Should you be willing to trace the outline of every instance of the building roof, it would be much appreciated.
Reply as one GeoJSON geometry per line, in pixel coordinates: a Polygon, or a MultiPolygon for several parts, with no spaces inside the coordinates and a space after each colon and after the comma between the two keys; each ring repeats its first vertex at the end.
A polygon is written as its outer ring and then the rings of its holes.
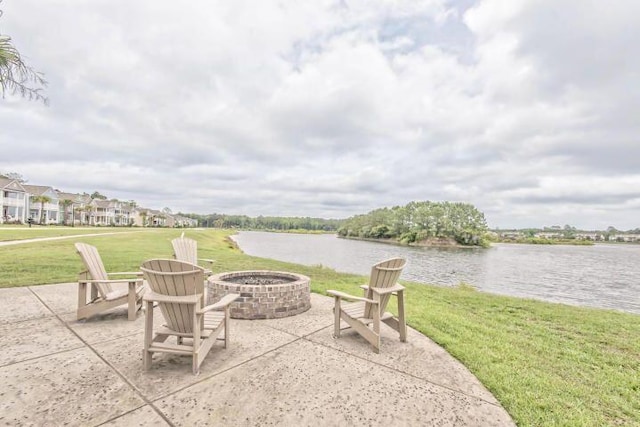
{"type": "Polygon", "coordinates": [[[74,193],[70,193],[58,191],[56,191],[60,200],[70,200],[74,202],[81,202],[82,200],[82,195],[80,194],[74,193]]]}
{"type": "Polygon", "coordinates": [[[58,197],[56,192],[54,191],[52,187],[48,186],[45,186],[31,185],[24,184],[22,185],[26,192],[27,192],[32,195],[37,196],[43,195],[48,192],[53,193],[56,197],[57,198],[58,197]]]}
{"type": "Polygon", "coordinates": [[[0,177],[0,188],[4,189],[8,189],[19,192],[26,192],[26,191],[20,182],[14,179],[4,178],[5,177],[0,177]]]}

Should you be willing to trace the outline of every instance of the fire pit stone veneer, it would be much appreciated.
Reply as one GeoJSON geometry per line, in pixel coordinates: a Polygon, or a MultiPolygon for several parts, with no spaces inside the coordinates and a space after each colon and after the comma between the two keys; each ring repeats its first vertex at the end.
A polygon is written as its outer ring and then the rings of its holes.
{"type": "Polygon", "coordinates": [[[310,308],[310,277],[294,273],[274,271],[239,271],[216,274],[207,279],[207,305],[218,301],[225,295],[231,293],[238,293],[241,297],[230,305],[231,318],[240,319],[265,319],[280,318],[300,314],[310,308]]]}

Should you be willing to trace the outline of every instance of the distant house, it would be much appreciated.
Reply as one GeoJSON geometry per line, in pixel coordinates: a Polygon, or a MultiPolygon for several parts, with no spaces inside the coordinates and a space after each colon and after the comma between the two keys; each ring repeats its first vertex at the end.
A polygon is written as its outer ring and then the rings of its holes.
{"type": "Polygon", "coordinates": [[[503,231],[499,233],[500,238],[508,240],[515,240],[524,237],[524,235],[522,232],[513,230],[515,231],[503,231]]]}
{"type": "Polygon", "coordinates": [[[609,236],[609,240],[611,241],[624,242],[640,242],[640,234],[614,234],[609,236]]]}
{"type": "Polygon", "coordinates": [[[79,225],[106,226],[128,226],[133,224],[132,213],[132,207],[130,203],[119,201],[115,199],[111,200],[93,199],[87,194],[79,194],[58,192],[58,196],[60,203],[61,218],[60,223],[79,225]]]}
{"type": "Polygon", "coordinates": [[[164,226],[169,227],[175,227],[179,228],[190,227],[197,227],[198,223],[196,219],[194,219],[175,214],[164,213],[165,218],[164,221],[164,226]]]}
{"type": "Polygon", "coordinates": [[[146,208],[136,208],[133,215],[134,223],[135,225],[145,227],[164,227],[166,224],[166,214],[159,210],[150,209],[146,208]]]}
{"type": "Polygon", "coordinates": [[[0,177],[0,224],[9,223],[27,223],[28,219],[36,223],[51,224],[106,226],[129,226],[180,227],[197,227],[197,220],[163,211],[145,208],[136,208],[132,202],[124,202],[114,199],[110,200],[92,199],[90,195],[85,193],[81,194],[63,192],[48,186],[28,185],[14,179],[0,177]]]}
{"type": "Polygon", "coordinates": [[[28,218],[37,223],[48,224],[57,224],[59,220],[59,212],[58,195],[52,187],[22,184],[29,196],[27,200],[28,212],[28,218]],[[38,201],[39,197],[46,198],[47,202],[38,201]]]}
{"type": "MultiPolygon", "coordinates": [[[[535,234],[535,237],[539,238],[548,239],[560,239],[564,237],[564,234],[561,232],[540,232],[535,234]]],[[[555,227],[550,227],[553,228],[555,227]]]]}
{"type": "Polygon", "coordinates": [[[600,233],[592,232],[579,232],[575,234],[576,239],[582,240],[595,241],[604,241],[604,235],[600,233]]]}
{"type": "Polygon", "coordinates": [[[91,199],[89,195],[85,194],[68,193],[59,191],[57,191],[59,203],[60,219],[60,223],[70,225],[81,225],[85,223],[83,220],[85,206],[90,203],[91,199]]]}
{"type": "Polygon", "coordinates": [[[199,222],[195,219],[186,217],[179,215],[172,215],[173,221],[172,227],[197,227],[199,222]]]}
{"type": "Polygon", "coordinates": [[[106,200],[94,199],[89,204],[90,225],[111,226],[127,226],[131,224],[131,207],[129,203],[116,200],[106,200]]]}
{"type": "Polygon", "coordinates": [[[0,224],[5,223],[19,222],[24,223],[26,220],[27,192],[20,182],[14,179],[11,179],[0,177],[0,203],[1,209],[0,224]]]}
{"type": "Polygon", "coordinates": [[[76,222],[80,225],[90,225],[91,222],[90,215],[93,209],[90,205],[92,201],[90,195],[86,194],[76,194],[77,197],[74,201],[73,207],[74,211],[74,225],[76,222]]]}
{"type": "Polygon", "coordinates": [[[194,219],[157,210],[137,207],[131,211],[131,219],[132,225],[143,227],[197,227],[198,221],[194,219]]]}
{"type": "Polygon", "coordinates": [[[137,207],[131,211],[131,217],[132,225],[140,227],[144,227],[148,225],[148,219],[150,216],[150,210],[145,208],[137,207]]]}

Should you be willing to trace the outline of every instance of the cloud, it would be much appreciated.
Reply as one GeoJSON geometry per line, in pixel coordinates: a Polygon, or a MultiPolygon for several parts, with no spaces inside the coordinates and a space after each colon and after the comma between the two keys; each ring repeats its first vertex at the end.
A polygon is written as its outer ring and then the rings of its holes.
{"type": "Polygon", "coordinates": [[[38,2],[3,2],[2,31],[10,36],[30,64],[47,75],[49,107],[8,95],[0,103],[0,170],[22,173],[32,184],[47,185],[66,191],[96,191],[151,207],[190,212],[343,217],[418,200],[446,200],[470,202],[485,212],[491,226],[542,226],[553,222],[591,228],[613,225],[621,229],[636,228],[640,177],[637,173],[640,95],[637,83],[640,59],[630,53],[640,40],[640,30],[634,21],[640,6],[630,0],[610,4],[522,0],[514,1],[385,0],[265,1],[253,4],[194,1],[179,5],[150,1],[38,2]]]}

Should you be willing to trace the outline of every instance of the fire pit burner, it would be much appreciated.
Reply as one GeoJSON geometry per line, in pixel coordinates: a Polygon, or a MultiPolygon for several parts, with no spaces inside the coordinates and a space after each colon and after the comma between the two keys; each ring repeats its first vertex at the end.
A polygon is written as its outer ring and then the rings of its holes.
{"type": "Polygon", "coordinates": [[[207,285],[208,293],[207,305],[216,302],[228,293],[236,293],[241,295],[237,301],[231,304],[231,317],[238,319],[267,319],[291,316],[304,312],[310,308],[310,279],[306,276],[288,272],[268,271],[240,271],[223,273],[209,277],[207,285]]]}
{"type": "Polygon", "coordinates": [[[252,285],[269,285],[289,283],[294,281],[296,279],[287,277],[279,276],[257,276],[253,274],[244,276],[232,277],[225,280],[225,281],[237,284],[252,285]]]}

